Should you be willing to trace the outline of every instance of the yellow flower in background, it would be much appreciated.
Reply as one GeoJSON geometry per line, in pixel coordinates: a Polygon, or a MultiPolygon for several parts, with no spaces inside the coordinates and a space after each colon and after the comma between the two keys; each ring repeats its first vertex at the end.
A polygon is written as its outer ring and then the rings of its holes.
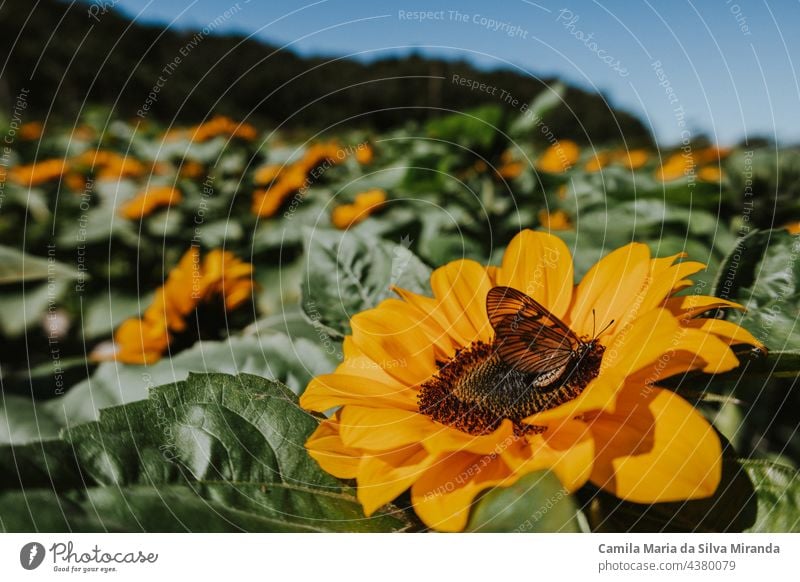
{"type": "Polygon", "coordinates": [[[635,149],[637,150],[622,151],[617,159],[624,166],[632,170],[638,169],[645,165],[649,159],[649,153],[644,149],[635,149]]]}
{"type": "Polygon", "coordinates": [[[559,209],[549,213],[546,209],[540,209],[538,215],[539,223],[543,229],[552,230],[568,230],[572,228],[572,224],[569,215],[564,211],[559,209]]]}
{"type": "Polygon", "coordinates": [[[13,167],[8,172],[8,178],[12,181],[25,186],[32,187],[60,179],[61,177],[69,168],[68,162],[63,159],[48,159],[33,164],[13,167]]]}
{"type": "Polygon", "coordinates": [[[504,179],[514,179],[521,175],[526,165],[522,162],[514,159],[513,154],[511,150],[507,150],[500,156],[500,164],[496,171],[498,176],[504,179]]]}
{"type": "Polygon", "coordinates": [[[168,186],[153,187],[141,192],[132,199],[123,204],[120,208],[120,214],[126,218],[131,219],[139,219],[148,216],[156,210],[162,208],[174,206],[180,203],[183,198],[181,192],[176,188],[168,186]]]}
{"type": "Polygon", "coordinates": [[[693,370],[715,373],[734,369],[739,362],[729,346],[739,343],[760,345],[748,332],[731,322],[697,317],[712,309],[738,306],[726,300],[698,295],[674,296],[692,284],[688,277],[704,268],[701,263],[681,261],[683,254],[655,260],[646,245],[633,243],[612,252],[592,267],[577,286],[573,285],[573,266],[568,247],[557,237],[541,232],[523,231],[509,244],[500,267],[485,267],[471,260],[455,261],[435,270],[431,277],[432,298],[397,288],[400,299],[390,299],[351,318],[352,334],[344,339],[344,360],[334,372],[314,378],[301,398],[301,406],[319,412],[337,409],[305,443],[309,452],[330,474],[357,482],[358,497],[368,515],[410,488],[414,510],[429,527],[450,532],[464,529],[475,496],[490,487],[511,485],[524,474],[550,468],[571,493],[589,481],[624,500],[646,503],[703,498],[713,494],[721,480],[721,444],[710,423],[685,400],[657,384],[665,378],[693,370]],[[587,343],[602,329],[585,362],[581,359],[550,393],[531,387],[532,379],[498,354],[504,338],[496,338],[487,313],[487,297],[494,286],[507,286],[529,295],[587,343]]]}
{"type": "Polygon", "coordinates": [[[800,234],[800,221],[797,221],[785,224],[782,228],[783,228],[793,235],[797,235],[800,234]]]}
{"type": "Polygon", "coordinates": [[[80,174],[73,172],[68,172],[63,178],[64,183],[68,189],[77,192],[83,191],[86,187],[86,182],[84,178],[80,174]]]}
{"type": "Polygon", "coordinates": [[[255,184],[269,186],[265,189],[254,190],[251,208],[254,214],[261,217],[271,217],[275,215],[290,196],[302,193],[312,182],[318,178],[317,169],[329,164],[334,165],[343,161],[346,157],[344,150],[334,142],[329,142],[310,145],[299,160],[286,166],[272,165],[264,166],[256,170],[254,177],[255,184]]]}
{"type": "Polygon", "coordinates": [[[106,150],[88,150],[72,159],[72,163],[82,166],[95,173],[98,179],[103,180],[118,180],[124,178],[134,178],[143,176],[146,173],[147,169],[143,163],[130,156],[123,156],[115,152],[106,150]]]}
{"type": "Polygon", "coordinates": [[[88,125],[84,124],[75,128],[70,137],[70,141],[78,142],[85,141],[89,141],[95,138],[97,134],[94,128],[88,125]]]}
{"type": "Polygon", "coordinates": [[[722,179],[722,173],[721,169],[717,166],[706,166],[698,169],[697,175],[699,179],[708,182],[720,182],[722,179]]]}
{"type": "Polygon", "coordinates": [[[589,172],[596,172],[609,165],[613,158],[610,152],[599,152],[589,160],[584,167],[585,170],[589,172]]]}
{"type": "MultiPolygon", "coordinates": [[[[188,132],[190,139],[195,142],[203,142],[219,136],[242,139],[246,141],[253,141],[257,136],[257,131],[253,125],[245,122],[237,122],[228,117],[219,115],[204,123],[189,129],[188,132]]],[[[178,132],[169,132],[164,138],[169,139],[183,135],[178,129],[178,132]]]]}
{"type": "Polygon", "coordinates": [[[32,141],[38,139],[42,136],[44,128],[43,124],[38,121],[33,121],[21,125],[19,129],[19,138],[26,141],[32,141]]]}
{"type": "Polygon", "coordinates": [[[619,164],[631,170],[639,169],[646,164],[649,158],[648,152],[644,149],[628,150],[616,150],[603,152],[599,152],[585,164],[584,169],[589,172],[596,172],[612,164],[619,164]]]}
{"type": "Polygon", "coordinates": [[[367,165],[371,164],[374,159],[374,151],[371,145],[366,143],[357,146],[354,154],[357,162],[361,165],[367,165]]]}
{"type": "Polygon", "coordinates": [[[344,204],[337,207],[332,211],[331,220],[335,227],[343,230],[355,225],[363,221],[373,213],[385,202],[387,197],[385,191],[378,189],[374,189],[357,194],[352,204],[344,204]]]}
{"type": "Polygon", "coordinates": [[[715,147],[708,147],[700,149],[673,153],[656,171],[656,178],[665,182],[679,179],[696,173],[698,178],[702,180],[718,182],[723,178],[718,164],[730,154],[730,149],[715,147]],[[702,167],[710,164],[717,164],[714,166],[702,167]]]}
{"type": "Polygon", "coordinates": [[[263,186],[268,185],[279,176],[283,169],[283,166],[275,164],[260,167],[255,172],[253,181],[256,185],[263,186]]]}
{"type": "Polygon", "coordinates": [[[99,359],[114,359],[124,363],[148,365],[157,362],[168,348],[170,337],[169,333],[163,321],[147,319],[131,318],[122,323],[115,333],[115,344],[117,351],[109,358],[95,358],[99,359]]]}
{"type": "Polygon", "coordinates": [[[179,176],[183,178],[195,179],[201,177],[205,171],[203,164],[192,160],[184,160],[179,169],[179,176]]]}
{"type": "Polygon", "coordinates": [[[200,250],[192,246],[170,272],[163,286],[157,290],[152,301],[141,318],[133,318],[124,322],[116,331],[114,337],[115,350],[108,354],[96,353],[94,359],[111,359],[132,364],[151,364],[160,359],[169,346],[173,334],[187,330],[187,318],[202,303],[221,299],[227,311],[233,311],[251,299],[255,286],[252,278],[253,266],[239,259],[229,251],[212,250],[201,261],[200,250]]]}
{"type": "Polygon", "coordinates": [[[202,271],[203,275],[201,283],[204,299],[209,300],[216,296],[223,298],[226,310],[232,311],[244,304],[251,298],[255,286],[252,278],[253,266],[239,259],[230,251],[213,250],[205,256],[202,271]]]}
{"type": "Polygon", "coordinates": [[[563,173],[570,169],[576,163],[580,156],[580,148],[575,142],[568,140],[563,140],[548,147],[536,163],[537,168],[543,172],[555,174],[563,173]]]}
{"type": "Polygon", "coordinates": [[[656,178],[663,182],[676,180],[684,177],[690,174],[693,166],[692,161],[685,158],[681,153],[671,155],[656,171],[656,178]]]}

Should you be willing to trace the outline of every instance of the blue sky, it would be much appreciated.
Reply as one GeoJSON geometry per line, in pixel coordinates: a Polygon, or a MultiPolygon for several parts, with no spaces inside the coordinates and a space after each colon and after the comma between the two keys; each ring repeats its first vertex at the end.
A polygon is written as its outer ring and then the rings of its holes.
{"type": "Polygon", "coordinates": [[[554,75],[585,88],[602,91],[614,105],[640,115],[663,144],[675,144],[687,133],[703,132],[722,145],[731,144],[746,135],[768,136],[785,143],[800,143],[800,82],[797,68],[800,64],[800,3],[796,0],[635,0],[562,0],[558,2],[521,0],[444,2],[439,0],[414,0],[357,2],[350,0],[289,1],[285,0],[120,0],[116,6],[125,14],[145,22],[184,29],[204,27],[231,9],[232,14],[214,32],[235,32],[256,37],[306,55],[347,55],[367,60],[415,51],[450,58],[464,58],[482,67],[513,67],[526,74],[548,77],[554,75]],[[435,12],[434,19],[422,21],[408,14],[418,11],[435,12]]]}

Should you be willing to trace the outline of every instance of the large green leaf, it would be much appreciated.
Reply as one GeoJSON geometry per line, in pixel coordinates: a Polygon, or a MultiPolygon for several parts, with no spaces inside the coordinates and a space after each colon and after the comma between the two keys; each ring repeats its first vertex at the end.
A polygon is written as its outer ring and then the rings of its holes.
{"type": "Polygon", "coordinates": [[[746,328],[765,344],[770,351],[769,359],[761,364],[788,377],[790,371],[797,371],[796,355],[800,348],[800,326],[797,321],[800,310],[800,237],[791,235],[785,229],[771,230],[755,230],[739,240],[720,267],[714,282],[714,294],[744,305],[748,311],[743,313],[729,309],[726,315],[729,320],[735,321],[746,328]]]}
{"type": "Polygon", "coordinates": [[[491,489],[480,498],[471,513],[467,529],[476,532],[514,532],[518,533],[539,532],[571,532],[576,533],[581,531],[578,519],[578,509],[573,499],[554,474],[548,471],[540,471],[524,476],[511,486],[491,489]]]}
{"type": "Polygon", "coordinates": [[[281,333],[271,332],[264,334],[233,337],[221,342],[199,342],[192,347],[170,358],[165,358],[150,366],[129,365],[111,362],[101,364],[89,379],[69,389],[64,396],[42,402],[33,402],[29,399],[15,396],[7,397],[5,406],[0,400],[0,443],[9,442],[20,443],[57,436],[59,428],[96,419],[100,409],[145,399],[149,387],[184,380],[190,372],[250,373],[282,382],[298,393],[303,390],[312,377],[331,371],[335,365],[334,352],[305,338],[292,339],[281,333]]]}
{"type": "Polygon", "coordinates": [[[46,258],[30,255],[19,250],[5,246],[0,246],[0,284],[14,283],[24,281],[42,280],[50,278],[55,280],[74,279],[80,277],[80,273],[74,268],[59,262],[53,257],[46,258]]]}
{"type": "Polygon", "coordinates": [[[429,293],[430,269],[411,252],[406,241],[394,244],[384,240],[370,240],[352,232],[341,232],[326,230],[307,230],[305,234],[307,261],[302,290],[302,303],[304,311],[313,321],[336,334],[344,335],[350,332],[349,320],[353,315],[372,307],[392,295],[391,289],[393,285],[421,293],[429,293]]]}
{"type": "Polygon", "coordinates": [[[756,522],[748,531],[755,532],[800,532],[800,476],[794,469],[775,463],[764,461],[744,460],[740,462],[747,472],[754,486],[758,502],[758,512],[756,522]]]}
{"type": "Polygon", "coordinates": [[[251,375],[191,374],[188,380],[151,389],[149,399],[101,411],[100,420],[66,429],[61,440],[0,448],[0,523],[6,531],[52,530],[171,531],[394,531],[409,526],[401,513],[390,508],[367,519],[350,489],[323,471],[305,450],[304,444],[319,420],[297,406],[297,397],[282,384],[251,375]],[[25,496],[37,501],[36,505],[24,503],[25,496]]]}
{"type": "Polygon", "coordinates": [[[52,412],[40,403],[34,402],[30,398],[17,395],[0,393],[0,443],[25,443],[55,436],[61,428],[62,424],[57,417],[53,416],[52,412]]]}

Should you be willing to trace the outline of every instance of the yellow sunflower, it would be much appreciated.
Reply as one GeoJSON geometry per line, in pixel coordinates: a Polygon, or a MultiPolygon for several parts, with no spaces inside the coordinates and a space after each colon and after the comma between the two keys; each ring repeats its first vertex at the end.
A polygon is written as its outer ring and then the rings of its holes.
{"type": "Polygon", "coordinates": [[[616,250],[598,262],[576,287],[573,283],[573,266],[568,247],[554,235],[525,230],[512,240],[499,267],[485,267],[471,260],[454,261],[432,272],[432,298],[396,288],[400,299],[390,299],[351,318],[352,334],[344,339],[344,360],[334,373],[315,378],[300,399],[306,409],[322,412],[335,409],[305,444],[323,468],[337,477],[357,479],[359,499],[368,515],[409,489],[415,511],[429,527],[445,531],[463,530],[475,497],[489,487],[510,485],[526,473],[551,469],[571,493],[589,481],[623,499],[645,503],[703,498],[713,494],[721,479],[721,444],[711,425],[686,401],[658,384],[661,379],[691,370],[718,373],[739,365],[730,344],[761,345],[748,332],[731,322],[697,317],[712,309],[740,306],[723,299],[699,295],[674,295],[692,284],[687,278],[705,267],[699,263],[680,260],[684,255],[653,259],[646,245],[633,243],[616,250]],[[487,314],[487,294],[494,286],[512,287],[537,301],[587,343],[598,329],[604,329],[592,346],[592,357],[575,365],[581,372],[566,374],[545,389],[532,387],[532,379],[499,358],[498,341],[487,314]]]}
{"type": "Polygon", "coordinates": [[[209,251],[202,260],[199,248],[193,246],[183,256],[177,265],[172,269],[163,285],[156,290],[152,303],[146,308],[142,318],[132,318],[122,323],[114,334],[114,350],[96,352],[92,357],[97,360],[115,360],[132,364],[150,364],[160,360],[172,341],[172,334],[186,332],[188,316],[203,302],[221,300],[228,312],[235,310],[251,299],[255,286],[253,279],[253,266],[237,258],[233,253],[217,249],[209,251]]]}

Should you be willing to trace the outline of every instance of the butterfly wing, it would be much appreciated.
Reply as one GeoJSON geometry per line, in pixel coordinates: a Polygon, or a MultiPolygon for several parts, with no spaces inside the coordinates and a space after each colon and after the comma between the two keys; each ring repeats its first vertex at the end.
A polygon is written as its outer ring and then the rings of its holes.
{"type": "Polygon", "coordinates": [[[522,292],[509,287],[493,287],[487,295],[487,314],[496,334],[499,354],[504,362],[525,373],[536,374],[535,385],[545,386],[555,381],[564,373],[581,341],[570,328],[543,306],[522,292]]]}

